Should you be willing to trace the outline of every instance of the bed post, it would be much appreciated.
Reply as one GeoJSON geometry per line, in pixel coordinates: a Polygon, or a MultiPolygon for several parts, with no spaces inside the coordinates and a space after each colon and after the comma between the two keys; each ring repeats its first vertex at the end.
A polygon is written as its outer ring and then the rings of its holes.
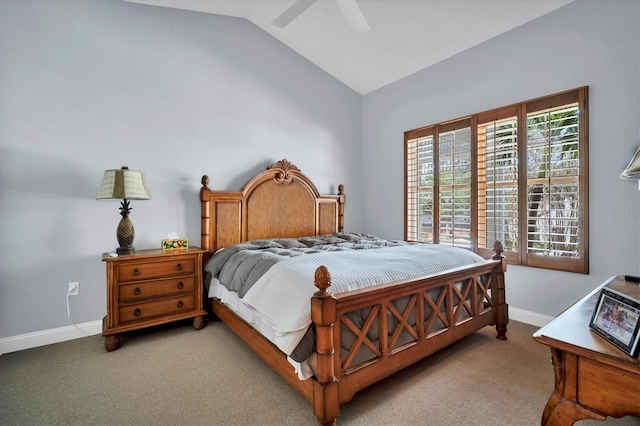
{"type": "Polygon", "coordinates": [[[311,322],[315,325],[316,335],[317,371],[313,389],[313,398],[314,412],[320,425],[335,425],[339,412],[339,392],[338,383],[335,373],[335,356],[340,356],[335,354],[334,339],[334,324],[337,320],[336,299],[331,292],[327,291],[331,283],[331,278],[326,266],[321,266],[316,269],[314,282],[318,289],[311,300],[311,322]]]}
{"type": "Polygon", "coordinates": [[[340,233],[344,232],[344,206],[345,200],[344,187],[343,183],[338,186],[338,232],[340,233]]]}
{"type": "Polygon", "coordinates": [[[201,247],[209,252],[211,251],[210,242],[210,205],[210,199],[209,178],[207,175],[203,175],[201,181],[202,185],[203,185],[200,191],[201,209],[201,247]]]}
{"type": "Polygon", "coordinates": [[[497,309],[497,322],[496,326],[497,338],[501,340],[507,340],[506,333],[507,329],[507,325],[509,321],[508,316],[508,305],[506,302],[505,279],[505,273],[507,269],[507,263],[506,258],[503,254],[503,247],[501,241],[495,241],[493,246],[494,254],[492,257],[493,260],[500,260],[501,264],[496,277],[497,280],[495,290],[496,288],[496,297],[495,301],[497,309]]]}

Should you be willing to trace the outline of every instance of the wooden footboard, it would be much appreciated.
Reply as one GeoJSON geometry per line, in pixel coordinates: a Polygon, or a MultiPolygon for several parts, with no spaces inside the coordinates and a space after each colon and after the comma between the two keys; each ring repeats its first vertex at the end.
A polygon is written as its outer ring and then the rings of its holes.
{"type": "Polygon", "coordinates": [[[311,301],[312,319],[316,329],[317,369],[315,379],[318,383],[314,388],[314,410],[320,424],[334,424],[339,414],[339,406],[350,400],[356,392],[418,361],[487,325],[496,325],[497,338],[506,340],[506,328],[508,321],[508,306],[505,300],[504,274],[507,262],[498,252],[493,259],[476,265],[454,269],[444,275],[436,274],[413,281],[388,284],[373,290],[351,292],[334,295],[329,292],[331,280],[329,272],[322,266],[316,271],[316,285],[319,290],[311,301]],[[347,314],[362,311],[369,312],[359,329],[347,314]],[[355,337],[350,348],[341,348],[341,342],[345,342],[345,329],[355,337]],[[369,357],[356,363],[356,354],[363,349],[371,353],[369,357]],[[398,310],[396,301],[402,301],[403,311],[398,310]],[[371,339],[371,335],[378,336],[376,343],[371,339]]]}

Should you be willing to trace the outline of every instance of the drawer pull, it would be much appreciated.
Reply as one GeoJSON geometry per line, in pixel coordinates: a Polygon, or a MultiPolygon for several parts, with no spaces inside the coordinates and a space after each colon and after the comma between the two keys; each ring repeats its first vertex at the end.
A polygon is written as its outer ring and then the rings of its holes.
{"type": "Polygon", "coordinates": [[[138,287],[137,286],[134,290],[134,294],[136,295],[140,295],[141,293],[141,289],[138,287]]]}
{"type": "Polygon", "coordinates": [[[141,310],[139,309],[135,309],[134,312],[134,316],[136,316],[136,317],[141,315],[141,310]]]}
{"type": "Polygon", "coordinates": [[[177,307],[179,308],[182,308],[184,305],[182,301],[180,301],[177,303],[177,307]]]}
{"type": "Polygon", "coordinates": [[[183,282],[178,282],[177,287],[179,289],[183,289],[184,285],[183,282]]]}
{"type": "Polygon", "coordinates": [[[177,270],[181,270],[183,269],[183,265],[180,263],[178,263],[177,266],[177,270]]]}
{"type": "Polygon", "coordinates": [[[133,275],[139,275],[140,273],[140,272],[139,268],[135,268],[133,271],[133,275]]]}

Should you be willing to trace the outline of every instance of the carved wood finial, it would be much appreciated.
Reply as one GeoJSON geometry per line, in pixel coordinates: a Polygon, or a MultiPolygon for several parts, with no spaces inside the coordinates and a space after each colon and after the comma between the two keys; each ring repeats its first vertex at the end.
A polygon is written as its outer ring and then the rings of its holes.
{"type": "Polygon", "coordinates": [[[320,290],[315,295],[322,294],[327,294],[327,290],[331,285],[331,277],[329,271],[324,265],[320,265],[317,269],[315,273],[314,280],[314,285],[320,290]]]}
{"type": "Polygon", "coordinates": [[[502,243],[500,241],[496,240],[493,245],[493,249],[494,253],[493,259],[498,259],[502,257],[502,254],[504,250],[503,247],[502,243]]]}
{"type": "Polygon", "coordinates": [[[201,181],[203,187],[208,189],[210,181],[208,175],[203,175],[201,181]]]}
{"type": "Polygon", "coordinates": [[[300,172],[300,169],[292,163],[291,163],[285,158],[275,163],[267,168],[267,170],[274,169],[280,169],[280,173],[279,171],[274,178],[277,183],[290,183],[293,178],[289,172],[294,171],[300,172]]]}

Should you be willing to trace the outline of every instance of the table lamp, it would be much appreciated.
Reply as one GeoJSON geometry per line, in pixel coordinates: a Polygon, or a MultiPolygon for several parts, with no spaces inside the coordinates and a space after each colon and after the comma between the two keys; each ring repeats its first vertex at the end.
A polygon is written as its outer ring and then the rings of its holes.
{"type": "Polygon", "coordinates": [[[133,253],[136,249],[132,246],[134,238],[134,228],[129,216],[130,209],[128,200],[134,199],[139,200],[149,200],[151,196],[146,186],[143,173],[140,171],[129,170],[125,165],[120,169],[105,170],[102,185],[95,199],[122,199],[120,210],[121,219],[117,229],[117,239],[120,246],[115,250],[119,255],[133,253]]]}
{"type": "MultiPolygon", "coordinates": [[[[638,149],[628,165],[622,173],[621,172],[620,178],[624,179],[635,180],[640,180],[640,147],[638,149]]],[[[640,181],[639,183],[639,190],[640,188],[640,181]]]]}

